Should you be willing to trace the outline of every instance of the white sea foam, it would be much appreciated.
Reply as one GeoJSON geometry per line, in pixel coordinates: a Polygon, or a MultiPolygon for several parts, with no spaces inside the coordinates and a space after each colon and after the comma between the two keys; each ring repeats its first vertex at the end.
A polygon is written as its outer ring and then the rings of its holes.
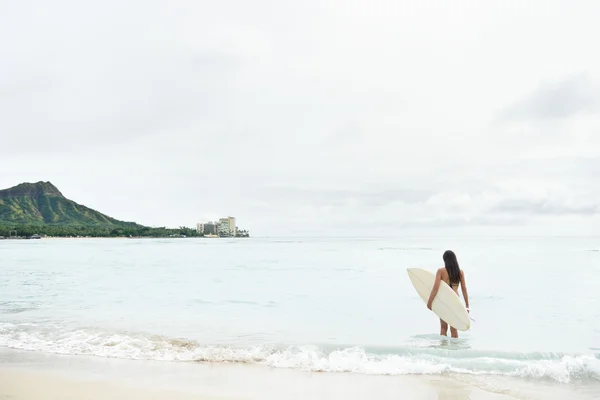
{"type": "Polygon", "coordinates": [[[508,354],[468,350],[450,351],[442,349],[400,348],[374,354],[361,347],[352,347],[340,349],[329,349],[318,346],[256,346],[244,347],[205,345],[193,341],[162,336],[125,332],[110,332],[91,329],[63,330],[57,326],[40,326],[33,324],[0,323],[0,346],[17,349],[40,351],[59,354],[84,355],[130,359],[199,362],[234,362],[259,364],[274,367],[327,372],[348,372],[384,375],[425,374],[457,374],[498,375],[551,380],[562,383],[568,383],[586,380],[600,381],[600,357],[596,354],[550,354],[538,353],[524,354],[520,353],[508,354]]]}

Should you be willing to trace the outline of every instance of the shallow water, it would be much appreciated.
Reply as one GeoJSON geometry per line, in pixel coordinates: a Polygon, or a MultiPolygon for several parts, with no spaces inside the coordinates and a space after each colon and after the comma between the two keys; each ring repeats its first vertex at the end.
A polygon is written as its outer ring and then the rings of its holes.
{"type": "Polygon", "coordinates": [[[0,346],[44,352],[138,359],[190,361],[234,361],[314,371],[349,371],[368,374],[450,374],[508,376],[574,385],[600,382],[600,261],[600,238],[410,238],[372,239],[50,239],[0,242],[0,346]],[[436,268],[442,266],[441,254],[448,248],[454,249],[465,272],[471,300],[472,329],[456,341],[437,336],[439,321],[425,306],[411,285],[405,270],[410,267],[436,268]]]}

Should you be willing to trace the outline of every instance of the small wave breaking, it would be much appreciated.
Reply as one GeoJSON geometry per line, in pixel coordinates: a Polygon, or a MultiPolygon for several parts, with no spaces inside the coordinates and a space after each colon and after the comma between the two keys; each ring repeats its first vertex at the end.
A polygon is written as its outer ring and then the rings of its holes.
{"type": "Polygon", "coordinates": [[[596,354],[522,353],[506,353],[436,348],[409,347],[389,349],[385,352],[372,352],[362,347],[332,348],[311,345],[301,346],[256,346],[242,347],[219,345],[207,345],[191,340],[139,333],[123,332],[110,332],[93,329],[64,330],[57,326],[39,326],[35,324],[22,324],[0,323],[0,346],[16,349],[71,355],[84,355],[139,360],[228,363],[245,363],[318,372],[347,372],[378,375],[441,374],[500,375],[533,379],[544,379],[566,384],[586,380],[600,381],[600,356],[596,354]]]}

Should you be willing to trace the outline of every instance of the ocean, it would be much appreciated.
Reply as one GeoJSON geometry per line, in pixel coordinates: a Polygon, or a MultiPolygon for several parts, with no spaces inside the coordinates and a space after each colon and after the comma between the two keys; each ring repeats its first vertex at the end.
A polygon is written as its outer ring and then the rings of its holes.
{"type": "Polygon", "coordinates": [[[256,364],[278,369],[391,376],[402,375],[441,375],[475,377],[501,385],[504,378],[569,387],[583,386],[600,394],[600,238],[580,237],[421,237],[385,238],[289,238],[74,239],[0,240],[0,347],[44,353],[184,363],[233,363],[256,364]],[[443,265],[442,254],[446,249],[453,249],[466,276],[473,325],[456,340],[439,336],[439,323],[411,286],[406,269],[414,266],[434,270],[443,265]]]}

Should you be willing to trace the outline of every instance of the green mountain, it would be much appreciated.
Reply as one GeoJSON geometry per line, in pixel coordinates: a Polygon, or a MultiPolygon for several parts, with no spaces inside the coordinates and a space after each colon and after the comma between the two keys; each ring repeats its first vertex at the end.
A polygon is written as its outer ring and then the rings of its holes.
{"type": "Polygon", "coordinates": [[[0,190],[0,225],[39,225],[99,227],[114,228],[141,228],[142,226],[132,222],[122,222],[68,199],[50,182],[38,182],[36,183],[23,183],[8,189],[0,190]]]}
{"type": "Polygon", "coordinates": [[[35,183],[22,183],[12,188],[0,190],[0,239],[17,238],[33,238],[42,236],[65,237],[186,237],[203,236],[195,229],[180,227],[175,229],[162,227],[149,227],[130,222],[120,221],[68,199],[50,182],[39,182],[35,183]]]}

